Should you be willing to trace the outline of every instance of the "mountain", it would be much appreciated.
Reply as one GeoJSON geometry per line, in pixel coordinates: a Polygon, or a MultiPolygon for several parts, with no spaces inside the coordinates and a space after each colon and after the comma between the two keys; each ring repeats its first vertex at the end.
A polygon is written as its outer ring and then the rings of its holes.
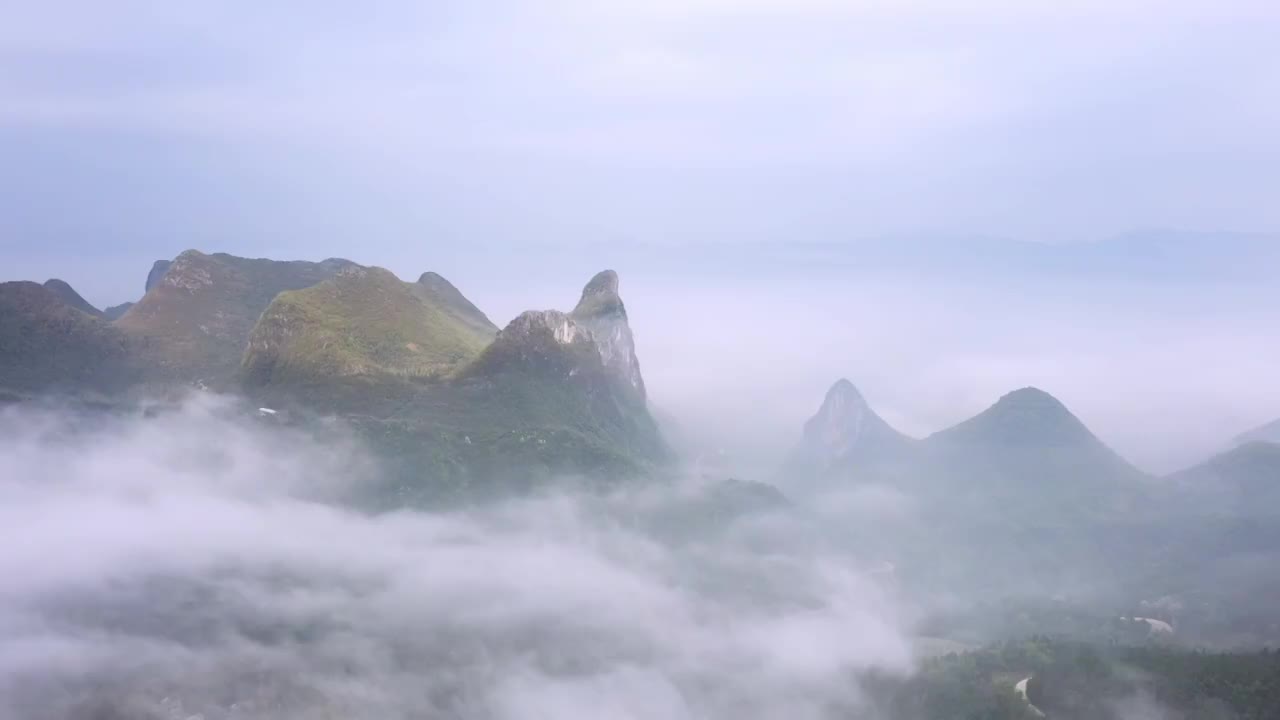
{"type": "Polygon", "coordinates": [[[250,335],[242,364],[246,379],[258,383],[277,381],[289,374],[331,378],[382,375],[406,377],[436,377],[445,375],[478,356],[497,331],[485,317],[451,285],[437,274],[416,283],[406,283],[382,268],[352,266],[311,287],[281,293],[269,304],[250,335]]]}
{"type": "Polygon", "coordinates": [[[382,494],[399,502],[438,502],[501,493],[553,479],[587,475],[598,481],[619,481],[663,464],[669,453],[645,402],[631,344],[628,363],[618,363],[617,337],[631,339],[630,329],[616,315],[604,341],[570,314],[553,310],[524,312],[497,333],[484,315],[443,277],[429,273],[416,283],[402,282],[385,269],[350,267],[311,288],[281,293],[266,310],[250,335],[243,368],[244,389],[256,402],[297,415],[336,416],[347,421],[376,449],[394,481],[382,494]]]}
{"type": "Polygon", "coordinates": [[[783,471],[783,480],[790,483],[819,479],[827,481],[877,477],[884,470],[883,463],[907,458],[914,448],[915,440],[895,430],[872,409],[854,385],[848,379],[840,379],[829,389],[819,410],[804,426],[801,441],[789,456],[783,471]]]}
{"type": "Polygon", "coordinates": [[[1170,499],[1192,514],[1234,517],[1280,517],[1280,444],[1259,441],[1247,443],[1215,456],[1200,464],[1169,476],[1163,482],[1170,499]]]}
{"type": "Polygon", "coordinates": [[[146,295],[113,322],[75,307],[86,303],[65,283],[8,283],[0,291],[0,389],[6,399],[21,399],[46,390],[94,393],[108,403],[127,404],[139,396],[194,384],[213,390],[243,393],[255,407],[270,407],[292,424],[343,422],[362,435],[386,469],[387,486],[368,489],[371,501],[385,506],[503,494],[549,481],[582,478],[609,483],[648,473],[666,464],[670,452],[649,412],[632,333],[613,271],[601,272],[588,283],[574,312],[534,311],[523,313],[499,332],[480,309],[438,273],[425,273],[415,282],[403,282],[387,270],[333,259],[317,263],[250,259],[191,250],[152,268],[146,295]]]}
{"type": "Polygon", "coordinates": [[[625,306],[619,295],[619,277],[613,270],[605,270],[594,276],[584,288],[579,302],[570,315],[579,324],[590,332],[598,346],[604,364],[644,399],[646,393],[635,350],[634,340],[628,321],[625,306]]]}
{"type": "Polygon", "coordinates": [[[1263,442],[1280,443],[1280,418],[1269,423],[1260,426],[1238,436],[1235,440],[1237,445],[1242,445],[1255,442],[1263,442]]]}
{"type": "Polygon", "coordinates": [[[105,314],[93,306],[75,291],[69,283],[59,279],[50,279],[44,283],[44,287],[50,291],[66,304],[71,307],[92,316],[102,318],[105,314]]]}
{"type": "Polygon", "coordinates": [[[942,486],[952,502],[980,506],[999,502],[1024,519],[1034,515],[1044,519],[1074,517],[1079,520],[1130,510],[1139,499],[1145,475],[1109,448],[1057,399],[1040,389],[1028,387],[1006,394],[991,407],[976,416],[926,438],[922,443],[932,477],[946,479],[942,486]]]}
{"type": "Polygon", "coordinates": [[[126,302],[121,304],[105,308],[102,312],[106,320],[115,321],[124,315],[136,303],[130,302],[126,302]]]}
{"type": "Polygon", "coordinates": [[[467,299],[458,289],[442,276],[433,272],[426,272],[419,277],[415,291],[421,296],[454,317],[458,321],[471,328],[472,332],[486,338],[486,342],[492,339],[498,329],[483,312],[467,299]]]}
{"type": "Polygon", "coordinates": [[[321,262],[285,262],[262,259],[247,259],[224,254],[207,255],[192,249],[178,256],[157,281],[156,277],[160,262],[152,272],[147,293],[116,322],[116,326],[135,339],[151,370],[153,380],[200,382],[216,388],[233,388],[250,333],[262,313],[280,292],[310,287],[355,264],[345,260],[332,259],[321,262]]]}
{"type": "Polygon", "coordinates": [[[1059,400],[1047,393],[1031,386],[1005,394],[993,405],[978,415],[929,437],[927,441],[932,445],[977,446],[986,448],[1037,449],[1062,447],[1066,448],[1096,450],[1104,446],[1059,400]]]}
{"type": "Polygon", "coordinates": [[[164,260],[156,260],[148,274],[143,292],[150,292],[151,289],[160,283],[164,276],[172,265],[174,261],[164,260]]]}
{"type": "Polygon", "coordinates": [[[97,315],[87,313],[69,304],[60,293],[34,282],[9,282],[0,284],[0,394],[17,397],[39,392],[106,393],[125,388],[137,379],[137,369],[133,362],[129,338],[97,315]]]}

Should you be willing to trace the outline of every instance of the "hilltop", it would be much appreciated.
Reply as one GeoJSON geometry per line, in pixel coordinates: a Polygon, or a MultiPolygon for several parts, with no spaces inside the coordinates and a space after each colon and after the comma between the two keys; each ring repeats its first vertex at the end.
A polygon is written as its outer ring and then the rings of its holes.
{"type": "Polygon", "coordinates": [[[0,282],[0,393],[19,397],[42,392],[77,393],[83,392],[108,393],[119,391],[139,379],[130,339],[100,317],[68,304],[62,295],[36,282],[0,282]]]}
{"type": "Polygon", "coordinates": [[[874,477],[882,468],[882,463],[909,457],[916,441],[893,428],[873,410],[852,382],[841,377],[828,391],[817,413],[804,424],[801,441],[788,457],[782,473],[784,482],[820,481],[829,483],[835,481],[849,482],[874,477]]]}
{"type": "Polygon", "coordinates": [[[355,264],[345,260],[332,259],[317,263],[297,261],[290,262],[242,258],[224,254],[208,255],[192,249],[181,254],[167,267],[158,262],[148,279],[146,295],[116,321],[116,326],[139,341],[139,347],[150,370],[150,379],[200,383],[225,390],[234,388],[249,335],[261,315],[279,293],[310,287],[355,264]]]}
{"type": "Polygon", "coordinates": [[[389,375],[401,377],[442,377],[479,355],[497,331],[458,291],[437,275],[429,284],[403,282],[383,268],[349,267],[312,287],[280,293],[265,310],[250,335],[242,366],[247,381],[258,384],[288,380],[287,376],[338,377],[389,375]]]}

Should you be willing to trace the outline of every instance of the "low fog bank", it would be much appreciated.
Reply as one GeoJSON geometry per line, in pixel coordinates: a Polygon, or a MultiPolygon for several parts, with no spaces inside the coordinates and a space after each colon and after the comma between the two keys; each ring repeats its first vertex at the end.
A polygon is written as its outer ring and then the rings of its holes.
{"type": "Polygon", "coordinates": [[[686,488],[670,487],[591,497],[558,493],[449,512],[400,511],[373,515],[349,509],[346,502],[377,474],[377,464],[336,431],[323,438],[257,421],[224,400],[196,395],[180,407],[140,416],[81,415],[64,409],[13,407],[0,410],[0,522],[9,536],[0,557],[0,716],[33,720],[178,718],[280,720],[292,718],[715,718],[831,718],[862,708],[858,676],[866,671],[910,672],[912,654],[899,601],[854,559],[780,521],[745,522],[712,535],[669,530],[686,488]]]}

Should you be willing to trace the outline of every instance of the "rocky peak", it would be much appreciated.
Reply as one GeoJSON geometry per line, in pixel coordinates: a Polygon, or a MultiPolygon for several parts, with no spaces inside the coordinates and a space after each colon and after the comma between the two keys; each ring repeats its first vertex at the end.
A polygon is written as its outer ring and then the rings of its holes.
{"type": "Polygon", "coordinates": [[[547,375],[564,378],[579,376],[586,370],[590,376],[600,376],[603,369],[596,343],[591,332],[565,313],[555,310],[525,311],[502,329],[472,367],[473,374],[489,375],[510,371],[547,375]]]}
{"type": "Polygon", "coordinates": [[[888,439],[895,441],[905,439],[872,410],[856,387],[849,380],[841,378],[829,389],[817,414],[806,423],[804,429],[804,445],[829,457],[845,455],[859,448],[888,439]]]}
{"type": "Polygon", "coordinates": [[[646,393],[635,350],[634,338],[628,323],[625,306],[619,294],[619,277],[613,270],[604,270],[593,277],[585,286],[580,301],[569,316],[590,332],[594,339],[604,365],[613,375],[635,391],[642,399],[646,393]]]}
{"type": "Polygon", "coordinates": [[[576,342],[589,341],[593,339],[591,333],[574,321],[571,316],[557,310],[525,311],[500,332],[500,338],[506,342],[521,342],[527,339],[548,337],[560,345],[570,345],[576,342]]]}
{"type": "Polygon", "coordinates": [[[145,291],[150,291],[155,285],[159,283],[172,264],[172,261],[166,260],[157,260],[153,265],[147,277],[145,287],[145,291]]]}

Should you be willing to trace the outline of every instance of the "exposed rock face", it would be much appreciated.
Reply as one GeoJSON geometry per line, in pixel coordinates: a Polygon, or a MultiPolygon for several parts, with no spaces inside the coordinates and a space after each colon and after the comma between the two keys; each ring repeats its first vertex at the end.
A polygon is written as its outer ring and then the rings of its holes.
{"type": "Polygon", "coordinates": [[[261,259],[248,259],[222,254],[208,255],[191,249],[177,257],[144,297],[117,321],[116,325],[141,343],[159,379],[206,383],[212,386],[229,386],[237,376],[250,332],[264,310],[279,293],[310,287],[355,264],[333,259],[320,262],[284,262],[261,259]]]}
{"type": "Polygon", "coordinates": [[[606,368],[642,398],[647,394],[636,355],[633,335],[628,323],[626,310],[618,292],[619,280],[615,271],[606,270],[599,273],[585,286],[580,301],[571,314],[572,319],[592,333],[602,360],[606,368]]]}
{"type": "Polygon", "coordinates": [[[50,279],[43,285],[63,302],[75,309],[95,317],[104,317],[104,313],[93,306],[77,293],[69,283],[59,279],[50,279]]]}
{"type": "Polygon", "coordinates": [[[591,332],[576,322],[570,315],[555,310],[525,311],[503,329],[477,362],[473,371],[487,374],[509,371],[548,373],[564,378],[576,377],[585,372],[600,376],[605,370],[596,342],[591,332]]]}
{"type": "Polygon", "coordinates": [[[172,265],[172,261],[166,260],[157,260],[153,265],[147,277],[144,292],[148,292],[161,281],[166,273],[172,265]]]}
{"type": "Polygon", "coordinates": [[[785,471],[791,481],[803,481],[824,478],[855,476],[871,464],[890,459],[897,459],[909,452],[915,441],[894,429],[873,410],[853,384],[846,379],[840,379],[829,389],[817,414],[805,423],[801,442],[790,456],[785,471]]]}
{"type": "Polygon", "coordinates": [[[841,379],[830,388],[818,413],[805,424],[802,446],[819,456],[831,460],[848,456],[859,451],[870,451],[882,448],[886,444],[906,444],[910,439],[894,429],[872,410],[856,387],[846,379],[841,379]]]}

